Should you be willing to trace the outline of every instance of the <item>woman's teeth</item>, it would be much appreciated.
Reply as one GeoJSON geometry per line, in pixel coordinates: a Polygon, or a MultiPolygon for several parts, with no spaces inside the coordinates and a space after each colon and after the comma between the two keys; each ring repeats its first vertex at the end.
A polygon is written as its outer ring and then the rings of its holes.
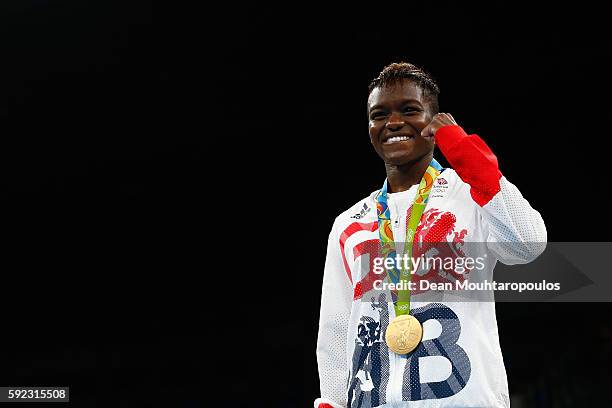
{"type": "Polygon", "coordinates": [[[412,137],[404,136],[401,136],[397,137],[392,137],[386,140],[385,143],[395,143],[412,139],[412,137]]]}

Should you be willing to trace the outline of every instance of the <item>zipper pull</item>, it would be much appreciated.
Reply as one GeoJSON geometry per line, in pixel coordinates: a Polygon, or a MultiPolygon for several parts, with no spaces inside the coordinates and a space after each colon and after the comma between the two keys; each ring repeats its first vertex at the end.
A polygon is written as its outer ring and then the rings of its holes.
{"type": "Polygon", "coordinates": [[[392,224],[393,228],[398,228],[399,226],[400,217],[398,216],[396,216],[392,218],[392,224]]]}

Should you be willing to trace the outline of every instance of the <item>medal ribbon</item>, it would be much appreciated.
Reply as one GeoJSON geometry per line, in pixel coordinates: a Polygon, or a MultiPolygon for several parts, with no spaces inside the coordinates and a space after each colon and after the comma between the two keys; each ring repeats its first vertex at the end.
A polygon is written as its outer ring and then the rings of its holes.
{"type": "MultiPolygon", "coordinates": [[[[406,231],[406,240],[404,244],[404,255],[407,255],[408,268],[403,268],[401,261],[399,267],[394,261],[394,268],[388,270],[388,274],[394,284],[400,282],[407,287],[398,291],[397,299],[394,303],[395,312],[397,316],[409,314],[410,308],[410,292],[408,285],[412,277],[411,269],[413,265],[412,261],[413,245],[414,237],[422,215],[428,202],[429,194],[434,182],[441,172],[442,168],[436,160],[432,159],[420,182],[412,207],[411,213],[406,231]]],[[[379,236],[381,245],[381,253],[385,260],[386,266],[386,258],[396,258],[396,252],[395,243],[392,230],[390,212],[387,201],[387,194],[388,182],[386,178],[382,188],[377,196],[377,208],[379,236]]]]}

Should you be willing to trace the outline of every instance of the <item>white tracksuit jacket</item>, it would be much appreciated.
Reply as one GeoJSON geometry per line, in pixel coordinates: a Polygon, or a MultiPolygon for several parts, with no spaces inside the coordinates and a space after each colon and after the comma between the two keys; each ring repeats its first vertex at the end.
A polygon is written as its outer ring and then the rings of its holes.
{"type": "MultiPolygon", "coordinates": [[[[376,202],[377,190],[337,217],[329,236],[323,282],[317,350],[321,395],[315,402],[315,408],[348,407],[509,407],[508,385],[498,337],[494,303],[449,301],[431,302],[411,302],[411,314],[421,321],[424,332],[422,341],[415,351],[405,356],[399,356],[389,350],[384,341],[386,326],[396,316],[393,304],[385,297],[371,298],[367,292],[371,274],[370,249],[379,242],[376,202]]],[[[485,279],[492,280],[494,263],[515,264],[531,262],[544,250],[547,238],[546,229],[540,214],[525,200],[517,188],[500,173],[495,156],[478,135],[467,135],[460,126],[444,126],[435,134],[436,143],[452,167],[444,170],[435,182],[415,237],[415,242],[445,241],[457,246],[468,242],[483,243],[487,261],[482,273],[485,279]]],[[[395,240],[405,237],[407,214],[416,193],[416,185],[407,191],[387,195],[395,240]]]]}

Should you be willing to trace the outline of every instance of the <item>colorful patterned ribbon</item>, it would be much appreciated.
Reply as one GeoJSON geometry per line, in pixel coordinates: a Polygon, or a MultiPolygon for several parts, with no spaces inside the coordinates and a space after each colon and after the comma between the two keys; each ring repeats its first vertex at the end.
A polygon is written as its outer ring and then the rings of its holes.
{"type": "MultiPolygon", "coordinates": [[[[394,263],[394,268],[387,272],[393,283],[401,282],[405,285],[412,280],[412,274],[410,269],[414,237],[422,215],[427,205],[430,191],[436,179],[442,171],[440,164],[433,158],[420,182],[413,205],[406,232],[406,240],[404,244],[404,255],[407,255],[409,268],[403,268],[401,262],[398,269],[398,265],[394,263]]],[[[381,253],[384,258],[396,258],[396,251],[391,224],[390,213],[387,201],[387,194],[388,182],[386,178],[383,186],[377,197],[378,228],[381,246],[381,253]]],[[[410,313],[410,291],[407,287],[405,290],[398,290],[397,298],[394,304],[396,316],[410,313]]]]}

